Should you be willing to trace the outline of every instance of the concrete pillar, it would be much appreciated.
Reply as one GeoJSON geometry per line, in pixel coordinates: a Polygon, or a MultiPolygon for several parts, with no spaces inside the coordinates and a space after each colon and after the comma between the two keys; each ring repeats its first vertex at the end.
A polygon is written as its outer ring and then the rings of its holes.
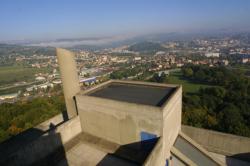
{"type": "Polygon", "coordinates": [[[79,80],[77,72],[76,63],[74,57],[75,57],[74,53],[64,49],[60,48],[56,48],[56,52],[58,60],[61,76],[63,86],[63,90],[66,104],[67,112],[68,117],[69,119],[77,115],[76,105],[74,99],[73,100],[74,97],[80,90],[79,80]]]}

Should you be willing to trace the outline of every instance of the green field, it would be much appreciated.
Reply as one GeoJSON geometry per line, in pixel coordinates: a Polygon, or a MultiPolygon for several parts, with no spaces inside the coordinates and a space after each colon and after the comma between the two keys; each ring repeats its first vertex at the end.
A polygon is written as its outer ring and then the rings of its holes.
{"type": "Polygon", "coordinates": [[[22,81],[27,81],[25,82],[33,81],[35,77],[34,75],[37,73],[44,73],[50,71],[50,69],[48,68],[42,68],[40,69],[28,67],[18,66],[9,66],[5,67],[0,67],[0,86],[13,84],[14,83],[22,81]]]}
{"type": "Polygon", "coordinates": [[[181,71],[173,71],[175,72],[170,72],[170,77],[169,75],[168,80],[167,82],[171,84],[181,84],[183,88],[183,91],[189,93],[195,93],[201,88],[213,87],[211,85],[201,84],[193,82],[189,81],[191,80],[187,80],[183,78],[182,79],[182,75],[181,71]]]}

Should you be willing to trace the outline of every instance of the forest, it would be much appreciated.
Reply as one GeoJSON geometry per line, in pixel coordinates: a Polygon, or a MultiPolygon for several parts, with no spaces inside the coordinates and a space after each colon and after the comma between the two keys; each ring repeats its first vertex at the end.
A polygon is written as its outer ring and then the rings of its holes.
{"type": "Polygon", "coordinates": [[[13,136],[42,122],[54,116],[63,111],[66,111],[66,109],[64,101],[64,97],[62,95],[60,96],[54,96],[49,98],[47,97],[42,97],[36,98],[30,101],[19,101],[16,103],[10,104],[12,103],[4,103],[0,105],[0,142],[1,142],[13,136]]]}
{"type": "MultiPolygon", "coordinates": [[[[242,70],[223,67],[212,67],[196,65],[189,65],[182,67],[180,81],[186,84],[188,82],[189,85],[203,85],[196,91],[191,91],[187,89],[183,89],[183,99],[182,122],[184,124],[202,128],[210,129],[243,136],[250,137],[250,80],[242,70]]],[[[169,77],[164,74],[160,75],[157,73],[148,81],[163,83],[173,83],[171,79],[171,72],[169,77]]]]}
{"type": "Polygon", "coordinates": [[[184,78],[192,81],[206,84],[215,85],[207,88],[202,88],[196,93],[184,93],[183,98],[183,123],[189,125],[225,132],[238,135],[250,137],[250,79],[244,75],[243,71],[237,70],[230,70],[224,67],[191,66],[187,66],[182,68],[182,73],[184,78]]]}

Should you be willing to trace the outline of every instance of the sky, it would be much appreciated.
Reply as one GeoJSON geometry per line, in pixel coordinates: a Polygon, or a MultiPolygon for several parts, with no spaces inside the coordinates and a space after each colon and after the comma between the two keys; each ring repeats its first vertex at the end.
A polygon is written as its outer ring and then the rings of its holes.
{"type": "Polygon", "coordinates": [[[64,38],[102,37],[107,36],[132,35],[174,32],[203,32],[220,30],[245,31],[250,31],[250,0],[98,0],[8,0],[0,0],[0,41],[17,40],[50,40],[64,38]]]}

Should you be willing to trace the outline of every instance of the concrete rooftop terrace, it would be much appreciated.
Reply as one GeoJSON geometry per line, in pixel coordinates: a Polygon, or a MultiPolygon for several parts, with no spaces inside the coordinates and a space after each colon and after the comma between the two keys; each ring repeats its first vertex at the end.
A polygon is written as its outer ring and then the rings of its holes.
{"type": "Polygon", "coordinates": [[[87,93],[86,94],[86,95],[91,96],[103,98],[120,101],[126,102],[133,103],[148,105],[161,107],[167,100],[176,89],[176,87],[172,86],[162,86],[156,85],[151,83],[147,84],[124,83],[116,81],[117,82],[112,82],[107,84],[87,93]]]}
{"type": "Polygon", "coordinates": [[[153,149],[158,140],[159,139],[148,140],[150,141],[137,142],[132,144],[124,145],[120,145],[94,136],[87,133],[82,132],[72,139],[64,146],[66,152],[65,156],[58,162],[57,166],[77,166],[81,165],[86,166],[91,166],[95,165],[100,166],[109,166],[113,165],[126,166],[134,166],[143,165],[146,159],[153,149]]]}

